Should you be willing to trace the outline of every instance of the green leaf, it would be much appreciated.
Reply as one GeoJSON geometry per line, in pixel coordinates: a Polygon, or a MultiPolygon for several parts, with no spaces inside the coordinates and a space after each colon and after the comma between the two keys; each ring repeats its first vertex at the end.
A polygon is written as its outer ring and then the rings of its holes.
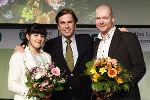
{"type": "Polygon", "coordinates": [[[27,87],[32,87],[32,84],[29,82],[27,82],[25,83],[27,87]]]}
{"type": "Polygon", "coordinates": [[[122,87],[127,91],[129,91],[129,85],[128,84],[124,84],[122,87]]]}
{"type": "Polygon", "coordinates": [[[59,85],[59,86],[55,88],[56,91],[63,90],[63,86],[59,85]]]}
{"type": "Polygon", "coordinates": [[[40,92],[37,94],[41,97],[39,98],[42,98],[46,95],[44,93],[40,92]]]}
{"type": "Polygon", "coordinates": [[[28,95],[28,99],[29,99],[33,96],[33,92],[32,92],[28,95]]]}
{"type": "Polygon", "coordinates": [[[95,59],[93,58],[92,60],[87,62],[86,65],[86,67],[92,67],[94,63],[95,59]]]}
{"type": "Polygon", "coordinates": [[[109,86],[109,87],[113,85],[113,82],[108,80],[109,81],[106,81],[107,86],[109,86]]]}
{"type": "Polygon", "coordinates": [[[104,87],[105,91],[110,92],[111,89],[110,88],[106,83],[104,83],[104,87]]]}
{"type": "Polygon", "coordinates": [[[98,83],[92,83],[92,89],[96,91],[102,91],[104,89],[103,86],[104,83],[102,82],[98,83]]]}

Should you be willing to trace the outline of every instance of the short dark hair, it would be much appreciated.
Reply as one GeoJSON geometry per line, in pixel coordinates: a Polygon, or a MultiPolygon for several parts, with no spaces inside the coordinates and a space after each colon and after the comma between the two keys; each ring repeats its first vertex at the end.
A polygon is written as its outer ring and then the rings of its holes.
{"type": "Polygon", "coordinates": [[[78,20],[78,19],[75,14],[73,10],[65,8],[66,9],[63,9],[59,12],[58,13],[56,16],[56,19],[55,20],[58,26],[58,21],[59,17],[60,17],[66,14],[71,14],[76,24],[78,20]]]}
{"type": "Polygon", "coordinates": [[[45,36],[46,39],[47,33],[46,28],[41,24],[33,23],[35,24],[33,24],[29,27],[27,29],[22,43],[20,44],[23,45],[27,45],[28,41],[27,37],[26,39],[26,34],[30,35],[33,34],[40,34],[45,36]]]}

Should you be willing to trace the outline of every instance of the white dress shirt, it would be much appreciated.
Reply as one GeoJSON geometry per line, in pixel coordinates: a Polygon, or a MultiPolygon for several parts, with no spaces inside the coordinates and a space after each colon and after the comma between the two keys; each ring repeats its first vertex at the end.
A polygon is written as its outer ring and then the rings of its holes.
{"type": "Polygon", "coordinates": [[[101,32],[98,34],[98,38],[101,39],[101,40],[98,47],[97,54],[97,59],[102,59],[100,58],[108,57],[109,48],[110,46],[113,35],[116,28],[115,25],[108,33],[107,35],[106,33],[106,40],[104,40],[103,41],[101,32]]]}
{"type": "MultiPolygon", "coordinates": [[[[74,62],[73,60],[74,63],[74,67],[76,64],[78,56],[78,52],[75,38],[75,35],[74,35],[69,39],[72,41],[70,45],[71,45],[71,47],[73,54],[73,58],[74,62]]],[[[68,40],[62,35],[62,41],[63,51],[64,59],[66,56],[66,51],[67,43],[64,41],[68,40]]]]}

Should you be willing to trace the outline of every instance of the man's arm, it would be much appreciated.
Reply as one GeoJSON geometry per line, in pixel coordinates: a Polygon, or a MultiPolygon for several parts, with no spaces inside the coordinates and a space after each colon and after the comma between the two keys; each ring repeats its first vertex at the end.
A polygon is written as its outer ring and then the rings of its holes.
{"type": "Polygon", "coordinates": [[[131,37],[129,37],[128,41],[126,41],[130,43],[127,43],[128,47],[129,58],[130,62],[132,65],[131,71],[133,75],[133,84],[138,83],[142,78],[145,74],[146,72],[146,68],[143,56],[142,50],[140,44],[136,35],[134,34],[132,34],[131,37]]]}

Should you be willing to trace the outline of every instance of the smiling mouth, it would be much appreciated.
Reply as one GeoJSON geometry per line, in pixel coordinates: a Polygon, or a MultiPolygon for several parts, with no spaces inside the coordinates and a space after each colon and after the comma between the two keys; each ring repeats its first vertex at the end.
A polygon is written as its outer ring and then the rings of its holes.
{"type": "Polygon", "coordinates": [[[65,30],[66,33],[67,31],[67,33],[71,31],[69,30],[65,30]]]}

